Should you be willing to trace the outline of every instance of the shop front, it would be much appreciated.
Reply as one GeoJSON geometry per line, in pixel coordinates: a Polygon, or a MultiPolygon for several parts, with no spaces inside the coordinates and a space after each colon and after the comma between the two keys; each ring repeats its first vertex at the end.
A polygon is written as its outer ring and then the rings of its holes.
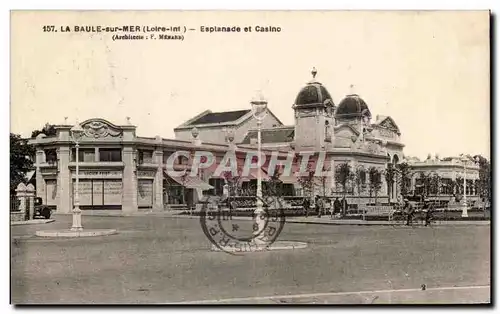
{"type": "MultiPolygon", "coordinates": [[[[79,205],[82,210],[97,209],[113,209],[122,210],[122,194],[123,189],[122,176],[122,170],[81,170],[79,173],[79,182],[78,186],[79,198],[79,205]]],[[[70,196],[72,206],[74,206],[74,196],[76,189],[76,174],[73,170],[72,175],[72,192],[70,196]]]]}

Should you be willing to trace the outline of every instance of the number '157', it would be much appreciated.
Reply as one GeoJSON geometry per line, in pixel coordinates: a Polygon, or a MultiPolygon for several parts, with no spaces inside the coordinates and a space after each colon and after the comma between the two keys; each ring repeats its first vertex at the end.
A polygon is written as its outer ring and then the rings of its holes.
{"type": "Polygon", "coordinates": [[[55,30],[55,26],[53,25],[47,25],[43,26],[43,31],[46,32],[54,32],[55,30]]]}

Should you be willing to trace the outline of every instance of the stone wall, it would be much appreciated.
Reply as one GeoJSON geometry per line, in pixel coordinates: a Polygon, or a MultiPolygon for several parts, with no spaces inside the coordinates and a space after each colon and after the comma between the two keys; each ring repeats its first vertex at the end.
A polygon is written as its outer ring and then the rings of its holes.
{"type": "Polygon", "coordinates": [[[10,218],[11,222],[22,221],[26,220],[25,219],[25,212],[11,212],[10,214],[10,218]]]}

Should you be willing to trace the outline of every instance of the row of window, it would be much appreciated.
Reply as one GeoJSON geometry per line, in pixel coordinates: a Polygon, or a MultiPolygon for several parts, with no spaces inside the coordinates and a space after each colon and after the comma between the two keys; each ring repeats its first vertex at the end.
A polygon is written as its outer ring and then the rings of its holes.
{"type": "MultiPolygon", "coordinates": [[[[97,150],[98,156],[98,160],[96,157],[96,149],[92,148],[81,148],[79,150],[78,157],[79,161],[84,162],[93,162],[97,161],[106,162],[118,162],[122,161],[122,150],[119,148],[100,148],[97,150]]],[[[76,162],[76,149],[73,149],[71,156],[71,161],[76,162]]]]}
{"type": "MultiPolygon", "coordinates": [[[[451,179],[446,178],[441,180],[439,187],[432,185],[428,186],[426,192],[426,188],[423,183],[422,180],[418,179],[416,181],[415,190],[416,194],[420,194],[424,193],[433,195],[434,194],[445,194],[450,195],[455,194],[463,194],[464,190],[463,189],[463,184],[461,180],[457,185],[453,184],[451,179]]],[[[478,186],[474,187],[474,183],[475,185],[479,181],[467,180],[466,189],[466,195],[478,195],[479,191],[478,186]]]]}

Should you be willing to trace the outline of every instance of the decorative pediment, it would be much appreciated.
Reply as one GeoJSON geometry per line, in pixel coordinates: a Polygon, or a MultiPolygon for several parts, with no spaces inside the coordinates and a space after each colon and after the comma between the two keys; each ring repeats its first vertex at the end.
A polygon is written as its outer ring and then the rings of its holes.
{"type": "Polygon", "coordinates": [[[388,129],[400,134],[399,128],[391,117],[387,117],[377,125],[381,126],[380,127],[388,129]]]}
{"type": "Polygon", "coordinates": [[[359,136],[360,132],[353,126],[349,124],[340,124],[342,125],[335,126],[334,129],[334,135],[337,137],[351,138],[352,135],[359,136]]]}
{"type": "Polygon", "coordinates": [[[118,127],[107,121],[103,119],[89,119],[81,124],[84,131],[85,136],[92,138],[119,137],[122,135],[122,130],[118,127]]]}

